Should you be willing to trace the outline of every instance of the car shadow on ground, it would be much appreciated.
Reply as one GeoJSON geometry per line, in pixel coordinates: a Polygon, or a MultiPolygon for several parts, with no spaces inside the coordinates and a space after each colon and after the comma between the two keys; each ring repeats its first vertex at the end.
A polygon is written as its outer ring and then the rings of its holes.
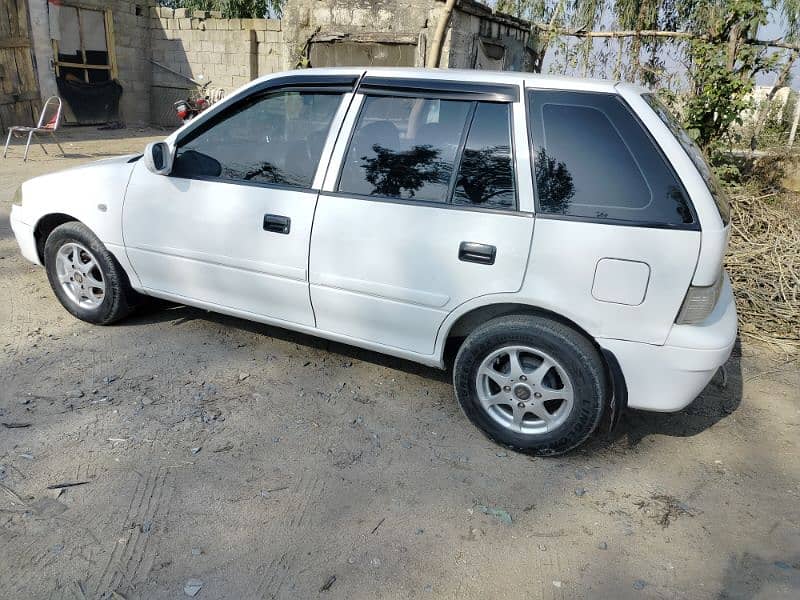
{"type": "MultiPolygon", "coordinates": [[[[695,401],[683,410],[676,413],[658,413],[626,409],[613,431],[596,433],[583,448],[587,452],[601,452],[616,446],[636,447],[648,436],[659,435],[674,437],[692,437],[709,429],[736,411],[742,402],[743,379],[741,365],[741,346],[738,338],[731,357],[695,401]]],[[[199,319],[304,346],[416,375],[430,380],[448,384],[452,381],[452,368],[445,371],[371,351],[309,335],[272,326],[158,300],[151,300],[137,314],[125,321],[124,325],[169,324],[173,326],[199,319]]]]}

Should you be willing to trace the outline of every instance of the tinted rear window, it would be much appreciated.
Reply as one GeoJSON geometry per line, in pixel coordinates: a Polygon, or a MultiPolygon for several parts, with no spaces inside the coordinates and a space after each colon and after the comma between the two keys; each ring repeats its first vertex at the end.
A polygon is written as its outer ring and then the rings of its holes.
{"type": "Polygon", "coordinates": [[[693,227],[695,219],[683,187],[650,136],[623,102],[616,95],[585,92],[547,91],[529,92],[529,123],[533,145],[534,171],[537,191],[538,213],[636,225],[667,227],[693,227]]]}
{"type": "Polygon", "coordinates": [[[642,98],[646,101],[670,130],[673,135],[679,142],[703,178],[716,204],[724,224],[728,224],[730,220],[730,207],[729,200],[718,179],[709,166],[705,157],[700,149],[674,116],[664,104],[653,94],[643,94],[642,98]]]}

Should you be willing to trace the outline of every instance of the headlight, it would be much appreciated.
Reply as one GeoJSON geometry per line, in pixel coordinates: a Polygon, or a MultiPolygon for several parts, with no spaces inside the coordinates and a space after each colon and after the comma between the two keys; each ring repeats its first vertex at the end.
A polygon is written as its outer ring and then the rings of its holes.
{"type": "Polygon", "coordinates": [[[12,200],[12,204],[22,205],[22,189],[20,185],[15,192],[12,200]]]}
{"type": "Polygon", "coordinates": [[[719,276],[714,285],[701,287],[697,286],[690,286],[685,297],[683,304],[676,320],[676,324],[695,324],[702,323],[713,312],[721,293],[722,285],[724,278],[722,271],[719,276]]]}

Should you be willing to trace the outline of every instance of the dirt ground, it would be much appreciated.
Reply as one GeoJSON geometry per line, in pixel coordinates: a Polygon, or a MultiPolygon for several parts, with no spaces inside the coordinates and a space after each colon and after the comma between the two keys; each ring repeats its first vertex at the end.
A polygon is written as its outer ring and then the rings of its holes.
{"type": "Polygon", "coordinates": [[[0,163],[0,423],[0,599],[182,598],[188,583],[203,584],[196,598],[475,598],[567,599],[571,598],[794,599],[800,597],[800,374],[797,360],[744,342],[698,401],[674,416],[630,412],[612,435],[598,437],[582,450],[558,459],[529,458],[493,445],[469,424],[456,405],[448,374],[338,344],[184,307],[153,308],[112,327],[95,327],[73,319],[55,300],[43,272],[20,257],[7,219],[14,190],[26,178],[106,156],[135,151],[165,133],[154,130],[99,131],[81,128],[65,132],[67,157],[46,156],[35,146],[26,165],[16,156],[0,163]],[[64,482],[87,482],[61,491],[47,488],[64,482]]]}

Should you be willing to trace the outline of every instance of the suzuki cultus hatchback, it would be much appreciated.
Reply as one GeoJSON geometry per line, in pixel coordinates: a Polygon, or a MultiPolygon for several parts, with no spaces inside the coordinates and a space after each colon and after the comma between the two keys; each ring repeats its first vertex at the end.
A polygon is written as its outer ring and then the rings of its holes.
{"type": "Polygon", "coordinates": [[[17,194],[10,221],[25,258],[44,266],[56,296],[70,313],[90,323],[109,324],[127,315],[143,294],[292,329],[442,368],[452,363],[455,392],[468,418],[495,441],[537,454],[560,454],[581,444],[601,423],[625,406],[652,411],[678,411],[693,400],[727,359],[736,338],[736,315],[730,283],[721,266],[729,234],[729,209],[699,151],[649,91],[627,84],[516,73],[439,70],[342,68],[281,73],[254,81],[139,155],[103,161],[26,181],[17,194]]]}

